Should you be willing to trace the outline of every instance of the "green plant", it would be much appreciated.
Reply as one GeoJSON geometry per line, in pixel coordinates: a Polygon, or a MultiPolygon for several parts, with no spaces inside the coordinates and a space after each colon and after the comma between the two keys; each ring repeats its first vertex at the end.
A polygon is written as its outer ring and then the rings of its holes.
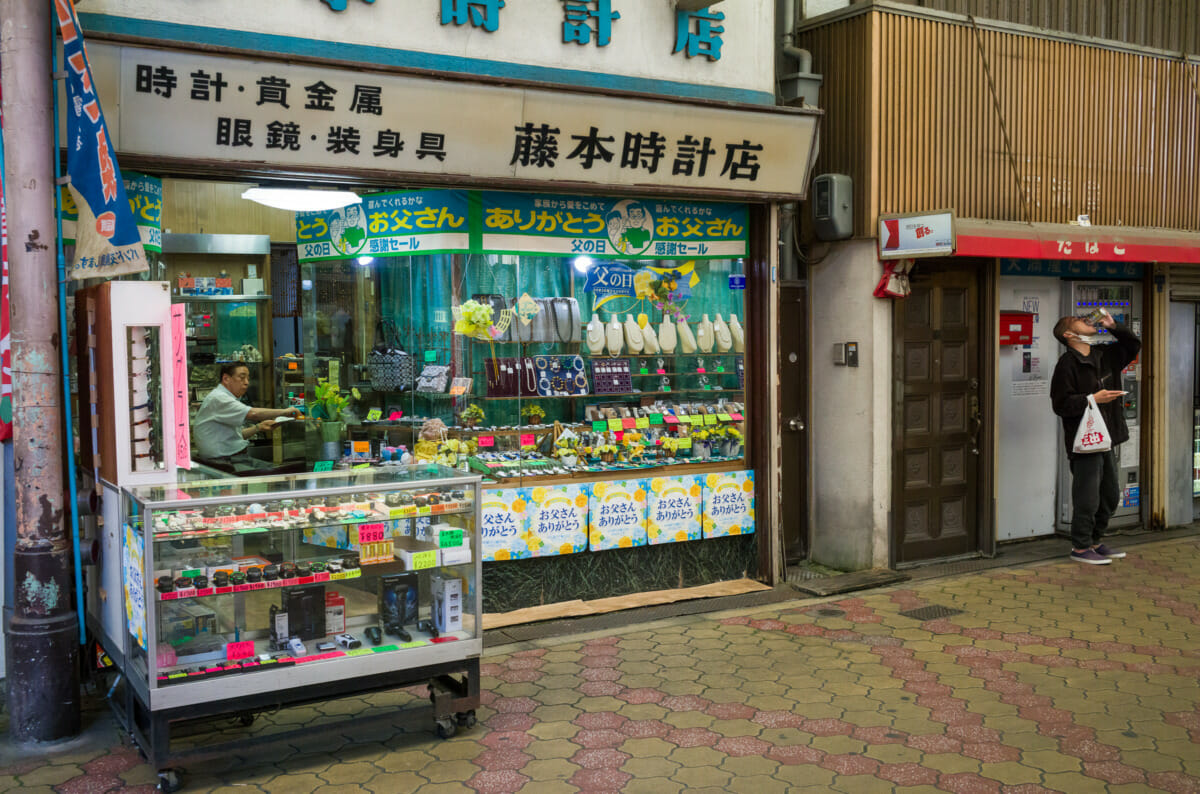
{"type": "Polygon", "coordinates": [[[464,420],[475,422],[481,421],[485,418],[485,414],[482,408],[476,404],[471,403],[460,412],[460,418],[464,420]]]}
{"type": "MultiPolygon", "coordinates": [[[[314,405],[326,421],[341,421],[342,412],[348,406],[348,401],[341,393],[340,389],[326,379],[319,379],[315,392],[316,398],[314,405]]],[[[317,413],[315,410],[309,413],[317,413]]]]}
{"type": "Polygon", "coordinates": [[[534,404],[524,406],[521,410],[521,416],[526,419],[529,424],[540,424],[545,417],[545,411],[540,405],[534,404]]]}
{"type": "Polygon", "coordinates": [[[456,322],[454,328],[455,333],[462,335],[476,337],[485,336],[493,320],[493,308],[487,304],[483,304],[473,300],[469,300],[461,304],[458,311],[459,317],[456,322]]]}

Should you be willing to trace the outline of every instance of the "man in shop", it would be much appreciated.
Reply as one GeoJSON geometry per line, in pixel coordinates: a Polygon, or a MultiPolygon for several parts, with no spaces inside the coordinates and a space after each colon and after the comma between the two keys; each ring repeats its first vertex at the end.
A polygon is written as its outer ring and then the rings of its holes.
{"type": "Polygon", "coordinates": [[[1071,316],[1061,318],[1054,327],[1054,337],[1069,348],[1059,359],[1052,378],[1050,393],[1054,412],[1062,418],[1066,448],[1072,474],[1073,513],[1071,522],[1072,560],[1093,565],[1111,564],[1112,559],[1125,557],[1125,553],[1111,548],[1100,542],[1110,517],[1119,504],[1120,488],[1115,453],[1116,446],[1130,439],[1121,398],[1126,392],[1120,390],[1122,371],[1140,352],[1140,339],[1105,312],[1099,322],[1116,340],[1110,345],[1093,345],[1099,329],[1088,319],[1071,316]],[[1077,453],[1073,451],[1075,438],[1090,396],[1094,397],[1111,437],[1112,448],[1105,452],[1077,453]]]}
{"type": "Polygon", "coordinates": [[[238,472],[265,469],[269,464],[253,457],[246,451],[249,439],[274,427],[279,417],[297,418],[300,414],[299,408],[273,409],[252,407],[240,401],[250,386],[249,369],[243,362],[222,364],[220,371],[220,384],[206,396],[197,413],[194,424],[195,449],[199,460],[238,472]]]}

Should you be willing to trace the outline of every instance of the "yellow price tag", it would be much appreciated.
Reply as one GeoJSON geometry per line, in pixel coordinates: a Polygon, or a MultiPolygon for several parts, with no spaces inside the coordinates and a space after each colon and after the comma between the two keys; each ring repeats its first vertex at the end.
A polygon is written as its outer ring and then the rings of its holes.
{"type": "Polygon", "coordinates": [[[619,431],[623,429],[623,425],[621,419],[608,419],[608,429],[614,431],[619,431]]]}
{"type": "Polygon", "coordinates": [[[704,415],[703,420],[704,425],[717,425],[717,417],[712,414],[704,415]]]}
{"type": "Polygon", "coordinates": [[[636,428],[640,429],[644,429],[649,428],[650,424],[649,418],[645,417],[641,417],[636,419],[636,428]]]}

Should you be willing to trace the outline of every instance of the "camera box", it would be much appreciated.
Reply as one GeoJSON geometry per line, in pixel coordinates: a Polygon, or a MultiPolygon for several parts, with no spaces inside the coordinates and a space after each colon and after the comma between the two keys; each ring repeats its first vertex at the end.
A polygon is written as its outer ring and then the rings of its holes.
{"type": "Polygon", "coordinates": [[[413,571],[436,567],[441,564],[441,552],[435,544],[419,542],[412,538],[405,538],[395,539],[393,548],[394,558],[402,562],[406,570],[413,571]]]}
{"type": "Polygon", "coordinates": [[[383,576],[379,581],[379,619],[386,632],[391,628],[415,625],[420,612],[419,581],[417,574],[407,573],[383,576]]]}
{"type": "Polygon", "coordinates": [[[463,607],[462,580],[456,577],[446,577],[435,574],[431,576],[432,606],[432,615],[435,627],[440,632],[462,631],[462,613],[463,607]]]}
{"type": "Polygon", "coordinates": [[[330,591],[326,593],[325,608],[325,629],[326,635],[333,635],[345,633],[345,599],[336,591],[330,591]]]}

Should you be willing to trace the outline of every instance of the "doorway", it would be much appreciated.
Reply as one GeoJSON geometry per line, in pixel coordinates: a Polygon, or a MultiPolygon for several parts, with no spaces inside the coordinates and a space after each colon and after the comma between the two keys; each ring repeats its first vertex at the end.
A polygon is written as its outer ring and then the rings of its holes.
{"type": "Polygon", "coordinates": [[[893,510],[891,553],[895,565],[970,554],[979,552],[980,518],[980,444],[982,427],[980,387],[979,318],[984,315],[980,304],[979,271],[959,269],[920,261],[911,278],[912,295],[895,302],[893,332],[895,395],[894,415],[893,510]]]}
{"type": "Polygon", "coordinates": [[[786,564],[790,565],[806,558],[809,550],[808,525],[808,483],[807,402],[808,382],[807,290],[805,284],[785,283],[780,286],[780,303],[778,335],[780,360],[778,368],[780,389],[779,418],[782,466],[781,513],[780,518],[786,564]]]}

